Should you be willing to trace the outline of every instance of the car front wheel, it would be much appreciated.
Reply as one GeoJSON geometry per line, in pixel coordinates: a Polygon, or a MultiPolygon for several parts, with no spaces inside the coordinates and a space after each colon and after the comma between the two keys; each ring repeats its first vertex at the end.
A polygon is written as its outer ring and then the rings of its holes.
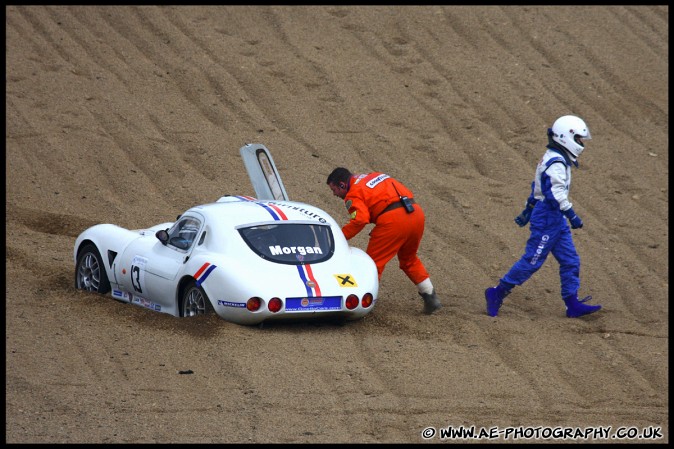
{"type": "Polygon", "coordinates": [[[75,278],[75,288],[104,294],[110,291],[110,285],[105,267],[100,254],[95,245],[88,244],[83,247],[78,256],[76,265],[75,278]]]}
{"type": "Polygon", "coordinates": [[[206,294],[201,287],[197,286],[195,282],[191,281],[184,289],[181,299],[181,317],[188,317],[208,314],[211,309],[210,302],[206,294]]]}

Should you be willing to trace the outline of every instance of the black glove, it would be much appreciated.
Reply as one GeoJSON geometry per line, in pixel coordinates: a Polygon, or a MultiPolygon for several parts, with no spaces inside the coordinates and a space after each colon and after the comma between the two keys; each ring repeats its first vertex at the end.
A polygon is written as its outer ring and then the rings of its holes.
{"type": "Polygon", "coordinates": [[[521,227],[525,226],[529,221],[533,208],[531,208],[527,206],[514,220],[517,225],[521,227]]]}
{"type": "Polygon", "coordinates": [[[530,198],[527,202],[525,208],[514,220],[516,224],[521,227],[525,226],[530,220],[531,214],[534,208],[537,201],[530,198]]]}
{"type": "Polygon", "coordinates": [[[571,225],[571,228],[574,229],[582,228],[583,227],[583,223],[579,216],[578,216],[572,208],[567,209],[569,210],[563,211],[563,213],[568,219],[571,225]]]}

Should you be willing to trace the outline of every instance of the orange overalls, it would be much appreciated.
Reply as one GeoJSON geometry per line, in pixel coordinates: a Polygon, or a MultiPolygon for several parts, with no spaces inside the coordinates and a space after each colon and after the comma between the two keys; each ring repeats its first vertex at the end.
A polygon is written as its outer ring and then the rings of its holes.
{"type": "Polygon", "coordinates": [[[350,215],[350,220],[341,230],[348,241],[357,234],[369,223],[376,224],[370,233],[370,238],[366,251],[376,264],[380,281],[386,264],[395,256],[398,256],[399,266],[413,283],[417,284],[427,279],[429,275],[417,254],[424,231],[425,216],[421,207],[415,203],[413,213],[407,213],[403,206],[387,211],[383,210],[395,203],[400,203],[400,196],[414,197],[412,192],[398,181],[382,173],[374,173],[355,175],[351,177],[349,189],[344,199],[346,207],[350,215]]]}

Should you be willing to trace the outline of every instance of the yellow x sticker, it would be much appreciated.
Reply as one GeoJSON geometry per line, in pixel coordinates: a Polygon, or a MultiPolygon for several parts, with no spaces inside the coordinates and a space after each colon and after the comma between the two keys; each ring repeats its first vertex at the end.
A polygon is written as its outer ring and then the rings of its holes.
{"type": "Polygon", "coordinates": [[[358,287],[358,285],[354,277],[350,274],[337,274],[333,275],[336,279],[340,287],[349,287],[351,288],[358,287]]]}

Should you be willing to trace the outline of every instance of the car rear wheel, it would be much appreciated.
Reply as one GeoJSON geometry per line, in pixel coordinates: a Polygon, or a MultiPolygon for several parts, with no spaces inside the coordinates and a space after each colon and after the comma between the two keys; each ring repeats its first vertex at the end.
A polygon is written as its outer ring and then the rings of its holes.
{"type": "Polygon", "coordinates": [[[105,267],[101,256],[95,245],[91,244],[87,244],[81,250],[77,259],[75,274],[75,288],[104,294],[110,291],[110,285],[105,267]]]}
{"type": "Polygon", "coordinates": [[[202,288],[192,281],[183,289],[183,293],[181,299],[181,317],[188,317],[208,314],[211,309],[210,301],[202,288]]]}

